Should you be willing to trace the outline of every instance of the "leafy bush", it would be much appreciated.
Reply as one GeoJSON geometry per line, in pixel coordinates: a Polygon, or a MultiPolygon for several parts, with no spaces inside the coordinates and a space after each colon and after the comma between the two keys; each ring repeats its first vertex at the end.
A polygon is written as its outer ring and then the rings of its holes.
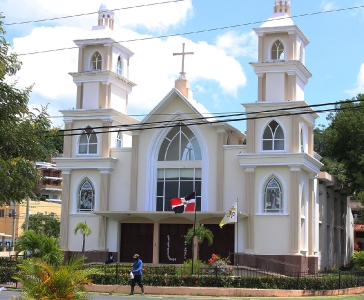
{"type": "Polygon", "coordinates": [[[18,270],[17,265],[18,264],[14,261],[12,261],[7,257],[0,257],[0,283],[14,282],[14,280],[12,278],[13,274],[14,276],[18,270]]]}
{"type": "Polygon", "coordinates": [[[210,265],[210,267],[208,271],[208,274],[213,275],[217,274],[222,275],[232,275],[233,273],[233,269],[230,265],[229,267],[230,262],[229,258],[221,258],[220,255],[212,254],[212,256],[208,261],[210,265]]]}
{"type": "MultiPolygon", "coordinates": [[[[310,276],[306,277],[272,276],[254,277],[232,276],[231,273],[224,275],[221,273],[216,274],[213,268],[214,273],[209,274],[210,266],[201,261],[194,260],[194,273],[191,275],[192,267],[192,260],[188,260],[181,266],[168,265],[164,266],[144,265],[146,270],[143,276],[143,283],[147,286],[165,286],[176,287],[180,286],[199,287],[249,288],[260,289],[310,290],[332,290],[351,287],[364,286],[364,271],[348,272],[344,272],[318,277],[310,276]]],[[[101,264],[89,266],[100,270],[99,274],[89,276],[95,284],[111,284],[130,285],[131,281],[129,277],[129,271],[132,265],[126,264],[101,264]]]]}
{"type": "Polygon", "coordinates": [[[176,272],[176,274],[180,276],[196,274],[200,274],[202,269],[206,267],[206,263],[197,259],[194,259],[193,262],[193,273],[192,270],[192,259],[185,260],[181,267],[177,267],[176,272]]]}
{"type": "Polygon", "coordinates": [[[352,256],[351,263],[352,269],[357,270],[364,270],[364,251],[354,251],[353,258],[352,256]]]}

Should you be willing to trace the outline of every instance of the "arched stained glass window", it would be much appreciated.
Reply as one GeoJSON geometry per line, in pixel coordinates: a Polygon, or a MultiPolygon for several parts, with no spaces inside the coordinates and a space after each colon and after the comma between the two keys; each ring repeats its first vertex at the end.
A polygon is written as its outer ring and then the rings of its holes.
{"type": "Polygon", "coordinates": [[[202,159],[201,150],[198,142],[196,138],[190,129],[182,124],[172,128],[165,138],[161,146],[158,159],[160,161],[181,161],[200,160],[202,159]]]}
{"type": "Polygon", "coordinates": [[[276,150],[276,151],[280,150],[284,150],[284,135],[282,127],[275,121],[271,121],[265,129],[264,131],[263,138],[263,150],[268,151],[276,150]]]}
{"type": "Polygon", "coordinates": [[[266,213],[282,213],[283,211],[283,195],[281,185],[279,181],[276,177],[272,176],[268,181],[264,189],[264,195],[263,212],[266,213]]]}
{"type": "Polygon", "coordinates": [[[273,44],[271,50],[271,59],[274,60],[283,60],[285,59],[285,55],[284,46],[282,42],[278,39],[273,44]]]}
{"type": "Polygon", "coordinates": [[[96,134],[91,127],[87,127],[82,133],[79,140],[79,145],[78,150],[79,148],[79,154],[97,154],[97,138],[96,134]]]}
{"type": "Polygon", "coordinates": [[[116,73],[121,76],[122,74],[122,69],[123,61],[122,63],[122,58],[119,54],[117,64],[116,73]]]}
{"type": "Polygon", "coordinates": [[[102,68],[102,58],[101,54],[97,51],[92,55],[91,62],[91,70],[101,70],[102,68]]]}
{"type": "Polygon", "coordinates": [[[173,198],[185,197],[196,190],[196,211],[201,211],[201,200],[202,172],[201,165],[202,155],[200,146],[193,132],[186,126],[181,123],[170,130],[163,140],[159,151],[158,160],[164,166],[158,169],[156,207],[156,211],[173,211],[169,201],[173,198]],[[164,161],[173,161],[173,164],[165,164],[164,161]]]}
{"type": "Polygon", "coordinates": [[[87,178],[80,186],[78,196],[78,212],[84,212],[93,211],[94,209],[94,198],[95,196],[94,189],[91,183],[87,178]]]}

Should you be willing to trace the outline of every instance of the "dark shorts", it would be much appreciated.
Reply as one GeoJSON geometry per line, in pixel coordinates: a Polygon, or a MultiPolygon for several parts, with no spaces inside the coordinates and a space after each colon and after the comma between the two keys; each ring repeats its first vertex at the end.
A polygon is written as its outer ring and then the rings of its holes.
{"type": "Polygon", "coordinates": [[[138,287],[143,287],[142,280],[142,275],[134,275],[134,279],[133,277],[131,285],[133,288],[136,284],[136,283],[140,286],[138,287]]]}

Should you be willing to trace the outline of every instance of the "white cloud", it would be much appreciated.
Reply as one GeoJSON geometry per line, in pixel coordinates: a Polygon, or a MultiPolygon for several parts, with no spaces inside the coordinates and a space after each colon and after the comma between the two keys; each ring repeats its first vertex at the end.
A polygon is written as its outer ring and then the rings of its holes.
{"type": "Polygon", "coordinates": [[[246,56],[257,59],[258,39],[254,31],[247,33],[240,34],[234,31],[231,31],[219,36],[218,37],[216,43],[217,47],[225,50],[229,55],[238,56],[242,56],[246,57],[246,56]]]}
{"type": "MultiPolygon", "coordinates": [[[[361,9],[357,9],[352,11],[352,14],[357,20],[359,15],[359,20],[362,22],[364,22],[364,11],[361,7],[361,9]]],[[[355,3],[355,6],[363,6],[364,4],[364,0],[360,0],[355,3]]]]}
{"type": "Polygon", "coordinates": [[[351,90],[344,91],[348,94],[353,97],[360,93],[364,93],[364,63],[363,63],[360,68],[360,70],[357,76],[357,87],[351,90]]]}
{"type": "MultiPolygon", "coordinates": [[[[155,39],[122,44],[136,53],[130,60],[130,79],[138,84],[130,95],[129,102],[130,107],[140,111],[146,112],[155,106],[174,86],[174,81],[178,76],[181,69],[181,57],[172,56],[173,52],[180,52],[182,43],[186,43],[186,51],[196,53],[185,58],[185,68],[188,80],[202,86],[205,80],[216,82],[221,92],[236,95],[238,89],[246,85],[246,77],[242,68],[238,61],[217,46],[202,42],[196,43],[182,37],[173,37],[165,39],[155,39]]],[[[78,49],[38,54],[19,56],[23,63],[22,70],[18,73],[20,86],[24,87],[36,83],[32,90],[50,103],[50,109],[56,110],[70,108],[63,106],[65,98],[75,98],[76,88],[69,73],[77,70],[78,49]]],[[[82,38],[89,38],[92,32],[77,28],[62,26],[56,27],[42,27],[34,28],[28,36],[14,39],[14,50],[18,53],[27,53],[35,51],[75,46],[71,40],[82,38]]],[[[125,40],[146,37],[131,30],[116,27],[115,31],[125,40]]]]}
{"type": "Polygon", "coordinates": [[[337,9],[337,7],[335,3],[336,2],[332,2],[327,0],[323,0],[322,2],[321,0],[321,5],[320,5],[323,10],[326,11],[330,11],[336,9],[337,9]]]}
{"type": "MultiPolygon", "coordinates": [[[[21,71],[17,74],[19,77],[19,85],[23,87],[28,86],[34,83],[33,91],[51,99],[56,99],[60,97],[73,95],[76,90],[71,78],[67,73],[77,69],[77,49],[21,56],[19,58],[23,63],[21,71]]],[[[82,30],[76,28],[66,27],[57,27],[53,28],[47,27],[39,27],[33,29],[30,35],[20,38],[13,39],[13,50],[19,54],[61,48],[73,47],[76,45],[71,41],[76,37],[82,36],[82,30]]]]}
{"type": "Polygon", "coordinates": [[[206,89],[202,86],[197,84],[197,85],[194,86],[198,92],[202,93],[206,93],[206,89]]]}
{"type": "MultiPolygon", "coordinates": [[[[7,18],[5,23],[10,23],[49,18],[53,18],[80,14],[98,12],[100,5],[104,1],[98,0],[64,0],[60,1],[38,0],[16,0],[16,5],[14,5],[14,0],[0,0],[2,10],[7,18]]],[[[128,9],[124,9],[115,11],[115,23],[125,28],[144,28],[151,31],[163,31],[171,27],[184,23],[188,17],[192,16],[192,0],[181,1],[181,2],[162,4],[128,9]]],[[[97,25],[97,13],[91,15],[62,19],[51,21],[53,24],[73,26],[86,29],[93,25],[97,25]]],[[[108,0],[107,3],[109,9],[116,9],[144,5],[150,4],[151,0],[108,0]]],[[[26,25],[19,25],[32,27],[40,23],[33,23],[26,25]]],[[[154,2],[165,2],[160,0],[154,2]]]]}

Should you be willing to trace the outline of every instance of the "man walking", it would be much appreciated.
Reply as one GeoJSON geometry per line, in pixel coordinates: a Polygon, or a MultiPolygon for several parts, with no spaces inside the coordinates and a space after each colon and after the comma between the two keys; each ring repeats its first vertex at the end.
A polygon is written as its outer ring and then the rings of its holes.
{"type": "Polygon", "coordinates": [[[131,291],[130,295],[133,295],[134,293],[134,288],[136,283],[138,284],[141,289],[143,295],[144,293],[144,288],[142,282],[142,271],[143,263],[138,254],[136,254],[132,257],[134,258],[134,262],[132,270],[131,270],[134,275],[134,277],[132,280],[131,287],[131,291]]]}

